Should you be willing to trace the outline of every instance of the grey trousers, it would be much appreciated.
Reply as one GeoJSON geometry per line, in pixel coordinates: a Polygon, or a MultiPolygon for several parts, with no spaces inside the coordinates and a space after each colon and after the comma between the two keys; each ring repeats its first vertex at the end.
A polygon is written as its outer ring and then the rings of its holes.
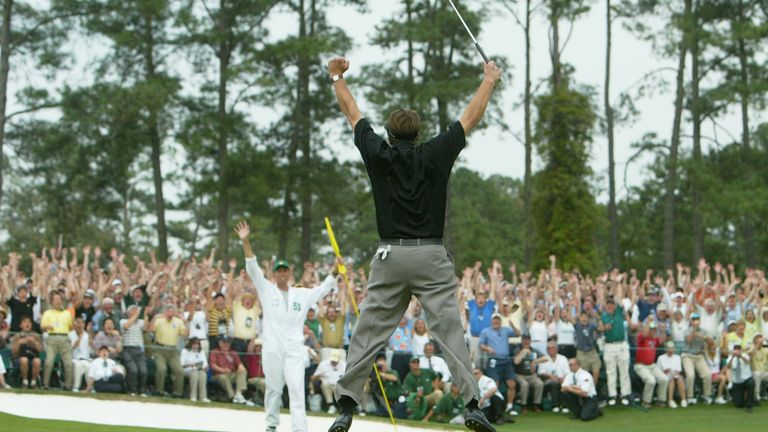
{"type": "Polygon", "coordinates": [[[368,284],[368,294],[362,306],[358,323],[351,338],[345,375],[338,381],[334,394],[337,400],[342,396],[349,396],[359,405],[361,401],[365,382],[370,375],[375,354],[383,349],[406,311],[413,294],[419,299],[426,313],[430,334],[439,344],[455,383],[459,388],[466,403],[478,398],[479,391],[471,369],[469,351],[465,342],[457,298],[457,282],[453,262],[443,246],[431,245],[427,246],[392,246],[385,258],[377,255],[372,262],[368,284]]]}

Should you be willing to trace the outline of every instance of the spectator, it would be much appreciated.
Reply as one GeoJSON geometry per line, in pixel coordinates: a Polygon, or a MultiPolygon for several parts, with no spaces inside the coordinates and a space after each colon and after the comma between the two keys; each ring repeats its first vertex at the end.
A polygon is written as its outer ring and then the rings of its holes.
{"type": "Polygon", "coordinates": [[[5,348],[6,344],[8,343],[10,330],[10,326],[7,320],[7,311],[0,305],[0,348],[5,348]]]}
{"type": "Polygon", "coordinates": [[[315,306],[308,308],[306,320],[305,323],[310,329],[313,333],[316,339],[320,337],[320,321],[321,320],[317,319],[315,306]]]}
{"type": "MultiPolygon", "coordinates": [[[[133,305],[139,307],[139,315],[143,317],[145,308],[149,305],[149,301],[150,299],[147,293],[147,285],[136,285],[131,288],[131,296],[124,296],[122,303],[122,310],[126,310],[133,305]]],[[[118,288],[125,287],[120,279],[116,279],[113,282],[113,287],[118,288]]]]}
{"type": "Polygon", "coordinates": [[[553,323],[558,347],[558,352],[567,358],[574,358],[577,353],[575,343],[575,327],[573,322],[571,312],[569,307],[561,308],[557,307],[555,310],[553,323]]]}
{"type": "Polygon", "coordinates": [[[516,331],[510,327],[501,327],[502,319],[500,315],[494,314],[491,321],[491,327],[486,328],[480,333],[479,342],[479,349],[488,356],[488,366],[486,369],[486,375],[495,380],[498,386],[500,383],[505,382],[507,386],[507,401],[506,412],[517,414],[514,410],[514,403],[516,391],[516,378],[515,367],[510,356],[508,339],[517,335],[516,331]]]}
{"type": "Polygon", "coordinates": [[[592,420],[602,415],[602,412],[598,406],[596,389],[590,373],[581,368],[579,361],[575,358],[569,360],[569,367],[570,371],[565,377],[562,384],[562,396],[563,400],[568,407],[571,413],[570,418],[585,421],[592,420]]]}
{"type": "Polygon", "coordinates": [[[519,392],[523,413],[527,412],[528,399],[530,388],[533,387],[533,410],[537,412],[541,411],[541,404],[544,385],[536,372],[537,365],[543,361],[543,354],[532,348],[531,339],[531,335],[525,334],[522,337],[522,344],[516,347],[513,360],[515,365],[516,381],[520,390],[519,392]]]}
{"type": "Polygon", "coordinates": [[[528,330],[531,340],[531,347],[539,353],[544,353],[546,350],[546,346],[549,336],[549,330],[548,330],[550,319],[545,309],[539,308],[534,311],[533,315],[529,313],[528,330]]]}
{"type": "Polygon", "coordinates": [[[388,343],[388,347],[392,355],[390,363],[392,369],[398,371],[399,376],[406,376],[408,373],[410,360],[413,356],[412,339],[411,332],[407,325],[407,319],[403,317],[394,332],[389,339],[388,343]]]}
{"type": "MultiPolygon", "coordinates": [[[[755,382],[755,401],[758,402],[761,400],[761,392],[764,383],[768,387],[768,341],[758,332],[753,339],[752,349],[750,353],[753,378],[755,382]]],[[[766,400],[768,400],[768,396],[766,396],[766,400]]]]}
{"type": "Polygon", "coordinates": [[[75,309],[75,317],[80,317],[84,320],[86,328],[90,328],[92,324],[92,320],[96,313],[96,309],[94,305],[95,293],[92,289],[87,289],[83,295],[81,301],[75,300],[77,305],[75,309]]]}
{"type": "Polygon", "coordinates": [[[744,319],[745,329],[745,334],[747,339],[751,342],[756,334],[760,333],[760,325],[757,319],[756,314],[754,308],[751,307],[746,310],[744,319]]]}
{"type": "Polygon", "coordinates": [[[144,318],[140,319],[140,306],[136,305],[130,305],[126,311],[127,318],[120,320],[120,326],[123,332],[123,343],[122,360],[127,372],[127,391],[133,395],[140,394],[146,397],[147,366],[144,350],[143,334],[149,329],[150,323],[148,316],[150,309],[145,307],[144,312],[144,318]]]}
{"type": "MultiPolygon", "coordinates": [[[[339,314],[339,310],[336,306],[331,304],[325,307],[325,314],[321,308],[320,323],[322,331],[321,352],[321,361],[329,358],[331,353],[339,349],[343,350],[344,346],[344,331],[345,317],[341,314],[339,314]]],[[[346,353],[344,351],[341,360],[346,361],[346,353]]],[[[345,310],[344,305],[341,310],[345,310]]]]}
{"type": "Polygon", "coordinates": [[[197,295],[193,295],[191,300],[186,305],[186,309],[182,317],[186,324],[188,329],[188,338],[197,338],[200,343],[202,352],[207,356],[210,349],[208,338],[208,324],[205,310],[203,309],[202,304],[197,295]]]}
{"type": "Polygon", "coordinates": [[[685,332],[691,326],[688,320],[683,318],[683,314],[680,310],[673,312],[673,318],[669,328],[671,338],[675,346],[676,351],[678,354],[682,353],[685,345],[685,332]]]}
{"type": "Polygon", "coordinates": [[[656,366],[656,360],[657,348],[665,341],[665,337],[659,338],[655,336],[656,322],[652,322],[644,326],[642,332],[637,335],[637,350],[634,368],[635,372],[644,384],[642,400],[643,407],[650,408],[652,401],[654,388],[656,388],[656,394],[659,404],[665,404],[667,399],[667,388],[669,384],[669,380],[664,372],[656,366]]]}
{"type": "Polygon", "coordinates": [[[193,337],[188,340],[186,347],[181,352],[180,357],[180,361],[184,370],[184,375],[189,379],[190,387],[190,400],[194,402],[198,400],[205,403],[211,402],[207,397],[207,380],[208,362],[206,356],[202,351],[199,338],[193,337]]]}
{"type": "Polygon", "coordinates": [[[668,391],[667,398],[669,408],[677,408],[677,403],[675,402],[674,395],[675,388],[677,388],[679,393],[682,407],[686,409],[687,405],[685,383],[682,373],[682,364],[681,357],[676,352],[676,347],[674,341],[667,341],[665,345],[666,349],[665,354],[661,355],[656,361],[657,367],[664,373],[668,380],[668,391]]]}
{"type": "Polygon", "coordinates": [[[700,317],[698,313],[691,314],[691,327],[685,332],[685,344],[682,357],[682,363],[686,378],[687,396],[689,404],[695,404],[696,400],[694,396],[694,380],[697,375],[701,378],[704,384],[704,392],[703,396],[706,402],[711,404],[710,395],[711,397],[712,377],[706,362],[704,352],[706,344],[713,341],[711,337],[704,333],[700,326],[700,317]]]}
{"type": "Polygon", "coordinates": [[[741,345],[735,345],[732,350],[731,355],[727,358],[726,366],[731,372],[731,377],[733,385],[732,391],[735,407],[742,408],[746,407],[747,412],[751,414],[755,401],[755,382],[752,376],[749,355],[743,352],[741,345]]]}
{"type": "Polygon", "coordinates": [[[71,389],[73,377],[72,362],[72,348],[69,339],[69,334],[72,329],[73,322],[71,313],[64,306],[64,294],[59,291],[54,291],[51,295],[51,304],[52,308],[48,310],[43,314],[41,322],[41,330],[48,334],[46,342],[46,356],[43,383],[44,388],[49,388],[51,375],[53,371],[54,364],[57,354],[61,357],[65,380],[61,383],[63,390],[71,389]]]}
{"type": "Polygon", "coordinates": [[[413,350],[412,354],[416,356],[424,356],[424,348],[426,344],[430,341],[430,338],[425,320],[418,318],[414,323],[412,335],[413,350]]]}
{"type": "Polygon", "coordinates": [[[407,417],[409,420],[420,421],[425,417],[430,408],[424,394],[424,387],[419,387],[416,393],[409,394],[407,400],[407,417]]]}
{"type": "Polygon", "coordinates": [[[21,319],[26,316],[33,318],[34,314],[33,308],[37,302],[37,297],[33,295],[30,295],[30,287],[31,283],[26,283],[16,287],[16,297],[11,297],[6,301],[11,313],[10,331],[15,333],[21,331],[21,319]]]}
{"type": "MultiPolygon", "coordinates": [[[[378,385],[375,385],[374,395],[380,398],[386,397],[387,401],[393,412],[394,416],[401,419],[407,417],[406,410],[406,399],[404,396],[402,385],[397,371],[388,369],[385,354],[376,354],[375,363],[384,387],[384,395],[381,395],[381,390],[378,385]]],[[[386,405],[383,401],[378,404],[377,416],[387,416],[386,405]]],[[[374,372],[370,375],[372,380],[377,380],[374,372]]]]}
{"type": "Polygon", "coordinates": [[[764,337],[764,338],[768,338],[768,306],[764,306],[762,312],[762,326],[760,332],[764,337]]]}
{"type": "Polygon", "coordinates": [[[495,303],[494,299],[488,299],[488,295],[482,291],[477,291],[473,300],[469,300],[466,304],[468,310],[469,320],[469,329],[471,337],[470,351],[471,359],[478,362],[479,344],[479,338],[482,330],[491,326],[491,318],[495,310],[495,303]]]}
{"type": "Polygon", "coordinates": [[[464,413],[464,402],[457,384],[451,384],[449,392],[446,393],[434,407],[432,407],[422,421],[433,421],[441,423],[447,423],[456,425],[460,425],[464,424],[463,411],[464,413]]]}
{"type": "Polygon", "coordinates": [[[106,318],[102,325],[102,330],[95,336],[93,344],[95,346],[107,346],[109,350],[109,357],[116,361],[120,359],[123,347],[122,344],[122,337],[119,332],[115,327],[115,324],[112,318],[106,318]]]}
{"type": "Polygon", "coordinates": [[[102,302],[100,308],[93,317],[92,324],[92,331],[97,332],[101,331],[104,320],[108,318],[112,319],[113,323],[117,323],[121,320],[121,315],[119,311],[115,309],[115,301],[110,297],[105,297],[102,302]]]}
{"type": "Polygon", "coordinates": [[[43,342],[40,334],[33,330],[32,317],[28,315],[20,319],[20,330],[11,340],[12,354],[14,359],[18,362],[22,381],[22,387],[36,388],[40,381],[41,363],[40,354],[43,350],[43,342]]]}
{"type": "MultiPolygon", "coordinates": [[[[495,381],[489,377],[485,376],[480,368],[474,368],[473,372],[477,381],[479,390],[480,398],[478,405],[490,422],[500,425],[505,424],[504,411],[504,402],[495,381]]],[[[510,419],[512,423],[515,420],[510,419]]]]}
{"type": "Polygon", "coordinates": [[[626,338],[626,331],[625,324],[630,321],[630,317],[622,306],[618,306],[613,298],[607,298],[602,318],[605,334],[605,347],[604,358],[606,370],[609,399],[607,403],[611,406],[616,405],[617,387],[617,370],[621,389],[621,402],[623,406],[629,404],[628,398],[631,392],[631,386],[629,374],[629,362],[630,358],[629,347],[626,338]]]}
{"type": "Polygon", "coordinates": [[[247,372],[247,385],[255,387],[254,397],[253,401],[256,405],[263,406],[266,388],[266,384],[262,364],[262,340],[257,338],[249,342],[247,350],[248,353],[245,357],[244,361],[247,372]]]}
{"type": "Polygon", "coordinates": [[[592,374],[595,385],[599,382],[600,370],[602,366],[602,362],[598,353],[596,343],[599,333],[603,331],[603,324],[601,320],[597,319],[597,312],[593,309],[591,312],[583,311],[579,314],[579,318],[574,327],[574,338],[576,346],[576,357],[583,368],[592,374]]]}
{"type": "Polygon", "coordinates": [[[3,359],[0,355],[0,389],[11,389],[11,386],[7,384],[5,378],[6,370],[3,359]]]}
{"type": "Polygon", "coordinates": [[[231,341],[226,335],[218,335],[218,348],[211,351],[210,356],[210,366],[213,371],[213,375],[216,380],[226,392],[228,397],[233,403],[253,406],[253,402],[249,401],[244,398],[242,393],[246,388],[246,382],[247,372],[236,352],[231,349],[231,341]],[[233,390],[233,380],[235,384],[235,388],[233,390]]]}
{"type": "Polygon", "coordinates": [[[721,353],[720,348],[716,345],[714,341],[708,341],[705,351],[705,357],[712,379],[713,386],[717,386],[717,396],[714,402],[720,405],[724,405],[728,403],[724,397],[726,393],[726,387],[730,387],[730,370],[726,368],[721,368],[721,353]]]}
{"type": "Polygon", "coordinates": [[[321,385],[321,391],[326,403],[329,407],[328,414],[334,415],[338,412],[334,399],[334,393],[338,379],[344,374],[346,367],[346,363],[341,360],[341,350],[337,350],[332,352],[327,360],[322,360],[311,377],[312,382],[320,381],[321,385]]]}
{"type": "Polygon", "coordinates": [[[233,302],[232,317],[233,333],[232,348],[242,356],[247,350],[249,342],[258,336],[258,332],[257,325],[261,311],[256,302],[256,297],[250,291],[242,294],[233,302]]]}
{"type": "Polygon", "coordinates": [[[155,392],[168,396],[165,391],[165,376],[170,368],[173,385],[173,397],[182,397],[184,382],[184,375],[180,360],[180,353],[178,347],[187,331],[183,320],[176,315],[176,310],[174,304],[166,304],[163,313],[156,315],[150,325],[150,331],[155,331],[155,345],[152,351],[152,356],[155,362],[156,369],[155,376],[155,392]]]}
{"type": "MultiPolygon", "coordinates": [[[[420,359],[417,357],[412,357],[409,363],[410,370],[403,383],[403,389],[410,399],[411,396],[420,392],[424,398],[428,407],[434,406],[443,395],[443,391],[439,388],[432,387],[434,380],[437,375],[433,370],[420,368],[420,359]]],[[[422,416],[426,414],[426,410],[422,416]]]]}
{"type": "Polygon", "coordinates": [[[211,305],[207,311],[208,329],[208,338],[211,349],[218,347],[218,338],[222,336],[229,336],[229,323],[232,315],[231,308],[232,301],[224,294],[218,291],[213,297],[211,305]]]}
{"type": "Polygon", "coordinates": [[[109,349],[105,346],[101,346],[98,351],[99,355],[90,365],[88,373],[88,383],[86,391],[95,391],[101,393],[124,393],[124,377],[122,369],[118,367],[114,360],[109,358],[109,349]]]}
{"type": "MultiPolygon", "coordinates": [[[[719,300],[718,296],[714,297],[705,299],[698,308],[698,312],[700,317],[700,328],[703,333],[713,339],[719,338],[719,326],[722,321],[722,304],[719,300]]],[[[705,289],[711,290],[711,284],[705,284],[705,289]]]]}
{"type": "Polygon", "coordinates": [[[435,346],[433,342],[429,342],[424,345],[424,354],[420,359],[419,367],[423,369],[429,369],[441,375],[443,383],[441,388],[445,391],[447,391],[452,377],[446,362],[442,357],[435,355],[435,346]]]}
{"type": "Polygon", "coordinates": [[[568,413],[569,409],[563,406],[560,392],[564,378],[568,374],[569,370],[568,357],[558,353],[558,344],[551,340],[547,345],[547,355],[542,358],[546,360],[538,365],[538,373],[540,377],[544,382],[544,389],[550,396],[553,406],[553,412],[557,413],[561,411],[568,413]]]}
{"type": "Polygon", "coordinates": [[[92,352],[89,333],[85,331],[85,324],[83,316],[76,316],[74,323],[74,329],[70,332],[69,336],[72,346],[73,367],[74,371],[73,380],[73,392],[78,392],[82,382],[82,378],[88,374],[91,361],[91,352],[92,352]]]}

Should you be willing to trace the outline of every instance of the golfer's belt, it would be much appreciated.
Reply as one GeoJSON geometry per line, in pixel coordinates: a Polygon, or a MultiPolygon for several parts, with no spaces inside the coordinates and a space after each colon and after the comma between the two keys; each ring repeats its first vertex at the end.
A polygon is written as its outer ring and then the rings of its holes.
{"type": "Polygon", "coordinates": [[[423,239],[380,239],[379,246],[413,246],[436,245],[443,245],[444,243],[442,238],[427,238],[423,239]]]}

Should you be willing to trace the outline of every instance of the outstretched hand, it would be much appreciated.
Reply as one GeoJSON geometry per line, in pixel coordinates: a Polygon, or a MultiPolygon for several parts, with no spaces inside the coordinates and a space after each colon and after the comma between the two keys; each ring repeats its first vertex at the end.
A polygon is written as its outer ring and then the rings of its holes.
{"type": "Polygon", "coordinates": [[[484,65],[484,79],[488,80],[495,83],[501,80],[502,71],[499,68],[494,61],[490,61],[484,65]]]}
{"type": "Polygon", "coordinates": [[[348,60],[342,57],[335,57],[328,62],[328,71],[330,75],[337,75],[342,74],[348,70],[350,65],[348,60]]]}
{"type": "Polygon", "coordinates": [[[242,221],[236,226],[235,231],[238,235],[240,239],[240,240],[244,240],[248,239],[250,232],[250,228],[247,222],[243,221],[242,221]]]}

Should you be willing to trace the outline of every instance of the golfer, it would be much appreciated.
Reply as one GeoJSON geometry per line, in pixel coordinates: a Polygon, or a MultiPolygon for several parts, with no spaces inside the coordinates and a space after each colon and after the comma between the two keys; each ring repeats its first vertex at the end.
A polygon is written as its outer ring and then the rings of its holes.
{"type": "Polygon", "coordinates": [[[495,431],[477,406],[478,390],[471,368],[468,349],[464,341],[457,300],[457,280],[453,263],[443,244],[443,238],[448,179],[454,162],[465,145],[465,137],[481,120],[501,72],[494,62],[486,63],[482,83],[460,119],[439,135],[418,145],[420,118],[413,110],[399,109],[391,113],[387,122],[388,141],[374,132],[369,121],[363,118],[343,76],[349,67],[349,62],[341,57],[330,60],[328,68],[340,108],[354,130],[354,141],[364,161],[371,183],[375,206],[378,232],[380,239],[379,248],[371,265],[367,297],[350,343],[346,373],[337,383],[335,395],[341,411],[329,432],[347,432],[351,426],[353,409],[360,402],[365,380],[369,377],[374,355],[382,348],[399,323],[413,295],[417,296],[426,312],[431,334],[440,345],[455,383],[460,389],[466,406],[465,425],[475,431],[495,431]]]}
{"type": "Polygon", "coordinates": [[[290,410],[293,432],[307,432],[307,423],[304,397],[305,393],[304,381],[306,349],[304,345],[303,326],[308,309],[335,288],[339,259],[332,274],[328,276],[320,286],[313,289],[298,289],[290,287],[288,283],[291,273],[287,262],[280,260],[273,265],[277,284],[272,283],[265,278],[249,243],[250,230],[247,223],[242,222],[236,226],[236,231],[242,242],[246,261],[246,271],[257,291],[263,310],[262,362],[266,384],[265,401],[265,410],[267,414],[267,432],[274,432],[279,424],[279,411],[284,383],[288,387],[290,402],[290,410]]]}

